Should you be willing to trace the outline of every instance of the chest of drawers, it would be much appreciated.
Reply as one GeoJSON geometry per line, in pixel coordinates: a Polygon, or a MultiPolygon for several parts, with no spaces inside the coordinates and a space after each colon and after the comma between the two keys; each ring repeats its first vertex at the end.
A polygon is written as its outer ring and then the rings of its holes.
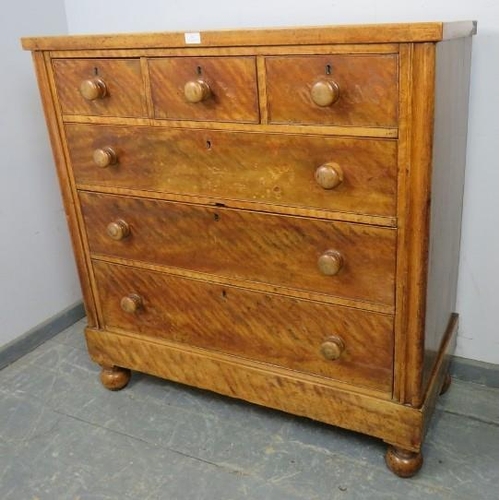
{"type": "Polygon", "coordinates": [[[398,476],[411,476],[422,466],[421,444],[437,396],[449,383],[447,368],[457,329],[455,305],[465,158],[470,51],[475,22],[460,22],[184,33],[24,38],[23,47],[32,51],[83,291],[88,320],[86,339],[91,358],[102,366],[101,379],[107,389],[122,389],[136,370],[375,436],[389,444],[385,462],[398,476]]]}

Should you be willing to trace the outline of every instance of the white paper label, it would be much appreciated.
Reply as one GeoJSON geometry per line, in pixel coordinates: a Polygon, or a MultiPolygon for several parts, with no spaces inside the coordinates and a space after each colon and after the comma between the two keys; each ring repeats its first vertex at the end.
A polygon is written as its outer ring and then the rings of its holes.
{"type": "Polygon", "coordinates": [[[201,42],[201,36],[199,32],[193,32],[191,33],[185,33],[184,36],[186,45],[187,44],[200,44],[201,42]]]}

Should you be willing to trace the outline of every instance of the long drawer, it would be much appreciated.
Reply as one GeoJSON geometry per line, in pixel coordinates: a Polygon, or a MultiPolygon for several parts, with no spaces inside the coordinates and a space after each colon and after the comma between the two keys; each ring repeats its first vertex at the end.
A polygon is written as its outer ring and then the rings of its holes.
{"type": "Polygon", "coordinates": [[[110,330],[121,330],[231,354],[304,372],[315,374],[358,385],[362,385],[381,391],[390,392],[392,384],[393,316],[267,294],[263,294],[229,286],[223,286],[151,271],[94,261],[94,268],[105,326],[110,330]]]}
{"type": "Polygon", "coordinates": [[[298,207],[384,216],[394,216],[396,211],[397,157],[396,142],[391,140],[357,139],[300,135],[227,132],[203,130],[170,129],[155,127],[134,127],[67,124],[66,130],[73,169],[77,184],[108,187],[117,187],[187,195],[212,197],[216,202],[228,199],[298,207]]]}
{"type": "Polygon", "coordinates": [[[91,253],[107,255],[165,265],[232,278],[261,282],[347,298],[394,305],[396,230],[357,224],[210,207],[111,195],[81,192],[80,197],[91,253]]]}

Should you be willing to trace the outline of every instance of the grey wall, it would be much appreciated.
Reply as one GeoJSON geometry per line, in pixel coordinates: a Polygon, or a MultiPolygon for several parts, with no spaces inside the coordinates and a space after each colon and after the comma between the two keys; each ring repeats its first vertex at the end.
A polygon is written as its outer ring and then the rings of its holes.
{"type": "Polygon", "coordinates": [[[0,347],[79,300],[81,294],[71,253],[65,218],[63,212],[30,53],[22,51],[19,40],[21,36],[39,34],[64,34],[67,30],[64,2],[60,0],[21,0],[3,5],[0,21],[0,59],[2,63],[0,82],[0,149],[1,153],[0,172],[0,347]]]}
{"type": "MultiPolygon", "coordinates": [[[[498,0],[477,0],[473,2],[457,2],[453,0],[421,0],[417,2],[403,2],[399,0],[312,0],[305,2],[291,2],[287,0],[254,0],[250,2],[236,2],[232,0],[214,0],[209,3],[201,0],[181,1],[144,0],[140,2],[129,0],[86,0],[65,0],[68,29],[71,34],[175,30],[193,31],[207,29],[291,25],[309,25],[475,19],[479,22],[479,34],[474,38],[470,108],[470,118],[458,301],[457,308],[461,315],[457,355],[498,364],[498,8],[498,0]]],[[[44,276],[52,281],[58,275],[60,290],[72,299],[77,296],[64,226],[53,181],[44,129],[39,120],[32,117],[40,112],[31,70],[26,67],[22,75],[24,90],[15,93],[24,107],[32,132],[37,136],[30,145],[32,151],[23,153],[39,158],[38,163],[19,162],[24,177],[20,180],[12,171],[5,174],[10,186],[2,186],[21,211],[16,215],[9,206],[9,231],[17,241],[9,243],[8,256],[21,263],[24,256],[33,258],[32,251],[36,247],[39,261],[18,267],[23,279],[16,283],[14,272],[9,269],[9,283],[16,285],[16,300],[10,303],[19,311],[36,305],[36,292],[29,305],[22,301],[31,285],[28,276],[33,268],[36,278],[31,281],[43,289],[44,276]],[[22,200],[15,200],[26,177],[30,177],[30,195],[39,201],[39,215],[48,226],[44,230],[45,246],[39,244],[38,224],[26,212],[22,200]],[[60,256],[60,272],[56,273],[50,256],[55,253],[60,256]],[[20,230],[15,221],[21,219],[30,229],[20,230]],[[43,168],[40,154],[48,163],[43,168]]],[[[63,6],[52,24],[45,24],[46,14],[33,14],[33,24],[23,26],[23,34],[50,33],[52,29],[64,33],[63,6]]],[[[45,310],[48,315],[62,299],[48,294],[46,307],[36,306],[36,313],[13,329],[19,332],[45,310]]],[[[13,30],[9,19],[8,37],[4,31],[0,36],[8,41],[11,48],[19,27],[13,30]]],[[[14,15],[29,12],[23,5],[38,3],[32,1],[13,5],[14,15]]],[[[3,55],[12,56],[13,49],[2,46],[3,55]]],[[[7,104],[13,107],[7,115],[14,116],[16,104],[7,104]]],[[[19,123],[19,133],[26,127],[26,123],[19,123]]],[[[6,215],[2,209],[0,219],[6,215]]],[[[9,318],[17,313],[9,313],[9,318]]]]}

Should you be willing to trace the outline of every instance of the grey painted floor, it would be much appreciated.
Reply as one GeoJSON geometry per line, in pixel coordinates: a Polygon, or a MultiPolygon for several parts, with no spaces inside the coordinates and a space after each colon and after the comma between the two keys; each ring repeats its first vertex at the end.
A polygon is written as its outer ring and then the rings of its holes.
{"type": "Polygon", "coordinates": [[[0,500],[121,499],[215,500],[244,499],[268,500],[327,499],[426,499],[498,499],[498,390],[456,380],[447,394],[441,398],[424,447],[424,465],[417,477],[405,480],[397,478],[384,467],[385,445],[378,440],[135,373],[128,388],[116,393],[105,390],[98,380],[98,368],[88,359],[81,333],[85,324],[81,321],[0,372],[0,500]]]}

